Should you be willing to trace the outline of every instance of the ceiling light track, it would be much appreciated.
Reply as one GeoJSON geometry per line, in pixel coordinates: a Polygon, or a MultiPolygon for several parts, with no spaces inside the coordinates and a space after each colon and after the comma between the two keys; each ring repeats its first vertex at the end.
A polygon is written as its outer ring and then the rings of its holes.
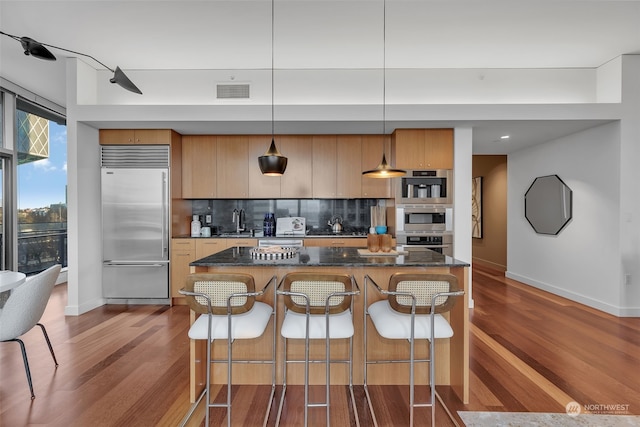
{"type": "Polygon", "coordinates": [[[114,74],[109,82],[117,84],[127,90],[135,93],[142,94],[140,90],[125,74],[117,65],[115,70],[109,67],[91,55],[56,46],[49,44],[39,42],[29,37],[24,36],[20,37],[0,31],[0,34],[7,36],[19,42],[24,50],[24,54],[28,56],[32,56],[39,59],[53,61],[57,59],[54,54],[50,52],[47,48],[48,47],[77,55],[86,57],[91,59],[114,74]]]}

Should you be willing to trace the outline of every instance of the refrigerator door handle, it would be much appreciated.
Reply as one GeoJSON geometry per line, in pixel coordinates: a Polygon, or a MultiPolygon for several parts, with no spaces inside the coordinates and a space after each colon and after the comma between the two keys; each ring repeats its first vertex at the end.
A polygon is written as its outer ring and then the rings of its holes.
{"type": "Polygon", "coordinates": [[[168,265],[168,261],[155,262],[145,263],[134,262],[120,261],[107,260],[103,262],[103,265],[107,266],[130,267],[164,267],[168,265]]]}
{"type": "Polygon", "coordinates": [[[168,186],[167,173],[162,171],[162,202],[161,207],[162,211],[161,215],[162,219],[162,252],[161,257],[164,259],[168,259],[168,217],[167,219],[168,211],[168,186]]]}

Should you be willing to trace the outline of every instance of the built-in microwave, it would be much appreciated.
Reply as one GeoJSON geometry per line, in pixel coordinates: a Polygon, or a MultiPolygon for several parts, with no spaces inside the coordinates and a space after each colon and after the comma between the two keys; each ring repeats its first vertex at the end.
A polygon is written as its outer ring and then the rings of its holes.
{"type": "Polygon", "coordinates": [[[409,232],[449,232],[453,231],[453,208],[449,207],[428,205],[405,205],[396,207],[396,233],[409,232]]]}
{"type": "Polygon", "coordinates": [[[427,204],[453,204],[453,170],[409,170],[405,176],[397,180],[396,197],[396,204],[414,204],[418,203],[427,204]]]}
{"type": "Polygon", "coordinates": [[[397,245],[399,250],[404,251],[420,251],[431,250],[447,256],[453,256],[453,234],[449,233],[436,233],[432,234],[420,233],[397,233],[397,245]]]}

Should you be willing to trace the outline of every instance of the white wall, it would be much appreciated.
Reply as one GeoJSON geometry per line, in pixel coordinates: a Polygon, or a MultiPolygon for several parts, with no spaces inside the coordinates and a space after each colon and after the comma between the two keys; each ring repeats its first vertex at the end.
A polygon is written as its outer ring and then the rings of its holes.
{"type": "Polygon", "coordinates": [[[508,161],[508,277],[617,315],[623,311],[620,302],[621,283],[619,235],[620,175],[620,123],[611,123],[594,128],[511,154],[508,161]],[[573,218],[557,236],[537,234],[524,217],[524,195],[535,177],[557,174],[573,191],[573,218]]]}

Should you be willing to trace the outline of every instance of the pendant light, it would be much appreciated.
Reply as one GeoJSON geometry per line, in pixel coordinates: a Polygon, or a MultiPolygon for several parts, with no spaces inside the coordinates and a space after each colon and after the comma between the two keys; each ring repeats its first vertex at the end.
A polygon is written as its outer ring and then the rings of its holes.
{"type": "Polygon", "coordinates": [[[287,166],[288,159],[279,152],[275,145],[274,122],[274,0],[271,1],[271,19],[272,23],[271,30],[271,132],[272,140],[269,148],[264,155],[258,158],[259,167],[263,175],[272,176],[280,176],[284,174],[287,166]]]}
{"type": "MultiPolygon", "coordinates": [[[[383,143],[383,153],[381,162],[375,169],[364,171],[363,170],[362,175],[369,178],[391,178],[405,176],[406,171],[394,168],[387,163],[386,157],[384,151],[384,141],[383,143]]],[[[386,2],[383,0],[383,95],[382,110],[383,120],[382,131],[383,139],[386,132],[386,2]]]]}
{"type": "Polygon", "coordinates": [[[115,83],[127,90],[135,93],[142,94],[142,93],[130,79],[125,74],[119,67],[114,70],[92,56],[87,54],[52,45],[39,42],[29,37],[20,37],[0,31],[0,33],[9,37],[21,43],[25,55],[34,57],[43,60],[56,61],[56,57],[46,48],[46,46],[89,58],[101,65],[113,73],[115,74],[110,80],[111,83],[115,83]]]}

